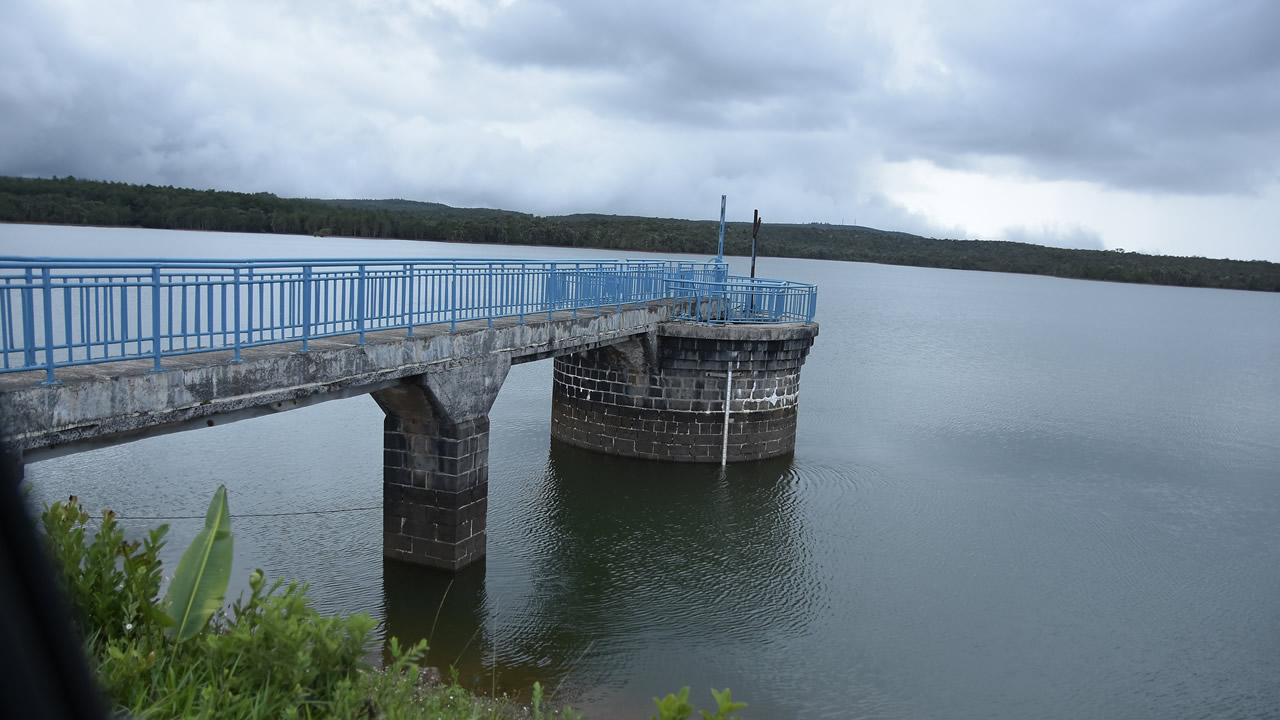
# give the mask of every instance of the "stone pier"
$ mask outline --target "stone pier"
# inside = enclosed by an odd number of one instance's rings
[[[801,367],[818,332],[818,324],[740,325],[707,325],[661,322],[655,333],[610,346],[556,357],[552,410],[552,436],[573,445],[615,455],[680,462],[756,461],[794,451]]]
[[[510,367],[510,356],[498,355],[405,379],[391,387],[371,393],[386,415],[384,422],[384,553],[387,557],[456,571],[485,556],[488,483],[489,413]]]

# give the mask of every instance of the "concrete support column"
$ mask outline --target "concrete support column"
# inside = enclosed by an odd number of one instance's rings
[[[504,354],[407,378],[393,387],[371,394],[386,414],[384,422],[384,553],[385,557],[456,572],[485,556],[488,477],[489,411],[510,368],[510,358]]]

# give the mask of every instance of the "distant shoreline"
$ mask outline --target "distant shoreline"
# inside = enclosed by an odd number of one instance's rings
[[[465,208],[407,200],[322,200],[278,197],[272,194],[189,189],[63,178],[47,179],[0,177],[0,222],[54,225],[209,231],[377,239],[423,240],[440,242],[710,255],[716,244],[718,222],[590,214],[541,217],[505,210]],[[1114,250],[1067,249],[1004,241],[936,239],[860,226],[791,223],[762,226],[758,247],[760,257],[786,257],[1026,274],[1116,282],[1280,292],[1280,263],[1156,255]],[[726,223],[725,255],[750,256],[750,223]]]

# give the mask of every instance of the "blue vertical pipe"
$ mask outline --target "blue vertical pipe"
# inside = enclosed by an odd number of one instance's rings
[[[245,330],[247,339],[249,343],[253,343],[253,329],[255,325],[254,316],[254,296],[253,294],[255,286],[254,275],[254,268],[251,264],[247,269],[246,289],[248,302],[248,310],[247,314],[248,326]]]
[[[456,331],[458,299],[457,278],[458,272],[456,261],[452,266],[449,283],[450,295],[450,332]]]
[[[572,307],[572,317],[578,317],[578,306],[580,302],[583,289],[583,276],[581,268],[581,263],[575,263],[574,276],[573,276],[577,283],[578,297],[570,297],[570,304]]]
[[[557,298],[555,293],[556,263],[550,263],[550,270],[546,280],[546,292],[548,303],[548,320],[552,319]]]
[[[366,265],[359,265],[358,272],[356,306],[357,325],[359,338],[357,343],[365,345],[365,289]]]
[[[161,337],[161,322],[160,301],[161,297],[160,286],[160,268],[158,264],[152,267],[152,319],[153,330],[152,334],[153,344],[153,365],[152,372],[162,372],[161,361],[162,354]]]
[[[119,315],[121,319],[120,342],[120,353],[121,357],[128,357],[127,346],[129,335],[128,331],[129,317],[129,312],[128,303],[129,293],[128,280],[127,276],[121,276],[120,301],[120,308]]]
[[[55,385],[60,384],[54,377],[55,360],[54,356],[52,298],[51,275],[51,268],[46,266],[42,272],[42,292],[44,308],[44,343],[46,366],[46,378],[42,385]]]
[[[67,350],[68,362],[74,359],[73,344],[74,337],[72,323],[72,311],[73,303],[71,297],[71,288],[64,284],[63,291],[63,306],[64,328]]]
[[[34,301],[34,268],[28,267],[25,271],[25,285],[21,293],[22,303],[24,356],[24,366],[29,368],[35,366],[35,330]]]
[[[405,282],[404,305],[408,327],[407,332],[408,337],[413,337],[414,333],[413,300],[414,276],[414,270],[412,265],[405,265]]]
[[[240,268],[234,268],[233,282],[234,304],[234,354],[231,363],[240,363],[244,361],[241,355],[241,289]]]
[[[309,340],[311,332],[312,316],[311,318],[312,290],[311,286],[312,278],[312,268],[309,264],[303,267],[302,304],[302,319],[303,329],[302,352],[309,352]]]
[[[517,299],[519,311],[519,320],[520,324],[525,324],[525,311],[526,293],[525,284],[526,272],[522,272],[518,274],[517,285]]]
[[[180,275],[179,286],[181,289],[181,313],[180,318],[181,330],[181,334],[183,338],[183,350],[188,349],[189,330],[188,325],[188,311],[189,307],[188,294],[188,275]],[[173,305],[172,294],[170,294],[169,302],[170,308],[170,317],[172,318],[172,305]],[[196,297],[198,303],[198,285]],[[197,323],[198,321],[198,307],[197,309]],[[172,326],[172,319],[169,324]]]

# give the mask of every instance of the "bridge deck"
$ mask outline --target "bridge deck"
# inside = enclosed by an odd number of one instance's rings
[[[412,338],[400,329],[366,332],[364,345],[356,335],[311,340],[306,353],[298,342],[242,349],[243,363],[231,363],[232,351],[219,351],[166,358],[163,372],[153,372],[151,360],[142,359],[60,368],[57,385],[39,385],[45,374],[39,371],[0,374],[0,442],[30,461],[157,434],[207,426],[296,408],[327,400],[374,392],[394,385],[404,378],[476,362],[520,363],[620,342],[635,335],[651,332],[670,316],[670,303],[653,302],[638,308],[603,309],[598,313],[559,311],[548,318],[503,318],[462,322],[451,332],[447,324],[417,327]]]

